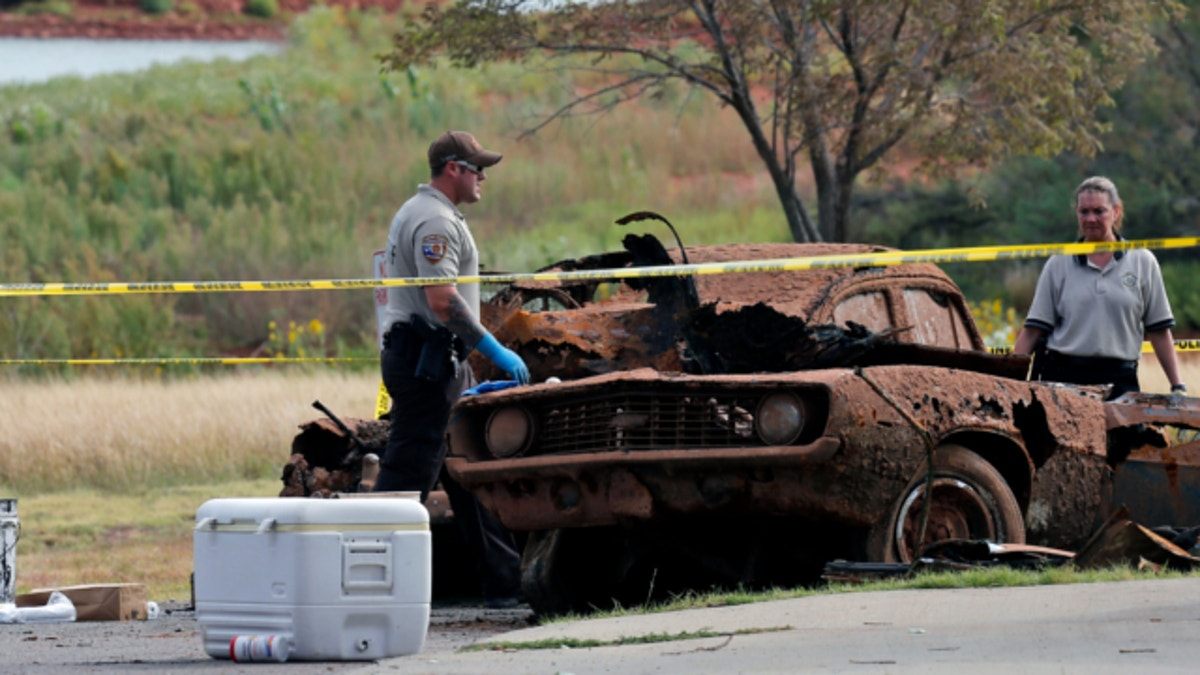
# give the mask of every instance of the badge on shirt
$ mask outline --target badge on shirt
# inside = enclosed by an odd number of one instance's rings
[[[427,261],[432,264],[438,264],[445,256],[448,249],[448,240],[443,235],[437,234],[431,234],[423,237],[421,243],[421,250],[422,254]]]
[[[1125,287],[1130,288],[1134,288],[1137,284],[1137,276],[1133,273],[1129,272],[1122,276],[1122,282]]]

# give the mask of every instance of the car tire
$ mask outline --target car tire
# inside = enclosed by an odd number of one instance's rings
[[[990,540],[996,542],[1025,543],[1024,521],[1020,506],[1004,478],[991,464],[969,449],[953,444],[944,444],[934,450],[933,500],[924,540],[921,546],[916,545],[924,509],[923,497],[926,491],[927,471],[924,465],[893,505],[887,518],[871,529],[868,535],[867,557],[874,562],[912,562],[925,547],[935,542],[950,539]]]
[[[531,532],[522,551],[521,580],[523,595],[537,615],[550,616],[610,609],[620,603],[619,592],[633,559],[628,542],[614,527],[573,528]]]

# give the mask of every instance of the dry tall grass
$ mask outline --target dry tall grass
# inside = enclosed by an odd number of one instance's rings
[[[0,489],[21,496],[83,488],[126,493],[178,485],[199,485],[276,476],[289,455],[291,441],[299,424],[322,415],[310,406],[318,398],[341,417],[372,417],[380,378],[375,372],[349,374],[325,371],[302,373],[260,370],[225,376],[200,377],[186,380],[89,379],[43,382],[0,379]]]
[[[123,379],[86,379],[46,382],[0,379],[0,489],[21,496],[83,488],[125,493],[176,485],[199,485],[275,476],[286,459],[298,424],[321,415],[310,404],[318,398],[341,417],[371,417],[380,380],[375,372],[349,374],[325,371],[302,373],[262,370],[230,375],[171,381]],[[1143,357],[1140,373],[1144,391],[1160,393],[1170,388],[1153,354]],[[1192,352],[1179,355],[1185,381],[1200,394],[1200,358]]]
[[[371,417],[380,380],[375,372],[351,374],[322,371],[308,373],[260,369],[228,375],[166,381],[113,378],[42,382],[0,378],[0,496],[17,498],[22,531],[17,554],[17,591],[89,583],[137,582],[146,584],[152,600],[187,599],[192,566],[191,533],[196,509],[209,498],[278,495],[279,476],[298,424],[322,415],[310,406],[318,398],[341,417]]]

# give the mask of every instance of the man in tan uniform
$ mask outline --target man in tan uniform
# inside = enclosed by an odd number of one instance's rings
[[[519,356],[499,343],[481,324],[479,284],[455,284],[454,278],[479,275],[478,250],[458,204],[479,202],[486,169],[500,162],[501,155],[484,149],[470,133],[452,130],[437,138],[427,150],[432,177],[399,210],[392,221],[385,251],[387,277],[447,278],[447,284],[389,289],[381,367],[384,383],[392,400],[390,435],[374,491],[421,491],[422,499],[440,478],[448,494],[460,531],[478,559],[485,600],[490,607],[515,606],[519,597],[519,558],[512,538],[473,497],[443,472],[444,436],[452,404],[476,380],[465,358],[475,348],[523,385],[529,382],[529,371]]]

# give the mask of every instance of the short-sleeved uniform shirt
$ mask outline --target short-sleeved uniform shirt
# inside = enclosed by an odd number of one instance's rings
[[[1136,249],[1117,253],[1102,270],[1084,256],[1053,255],[1044,266],[1025,325],[1050,332],[1047,348],[1070,356],[1114,358],[1133,361],[1140,357],[1144,333],[1167,329],[1175,324],[1156,258],[1149,250]]]
[[[416,194],[403,204],[392,220],[385,250],[386,275],[390,278],[411,278],[477,276],[479,268],[477,249],[465,218],[444,193],[428,184],[421,184]],[[411,315],[418,314],[437,326],[441,323],[428,304],[423,286],[389,287],[384,326],[389,326],[398,321],[407,321]],[[475,316],[479,317],[480,293],[478,284],[458,284],[458,290]]]

